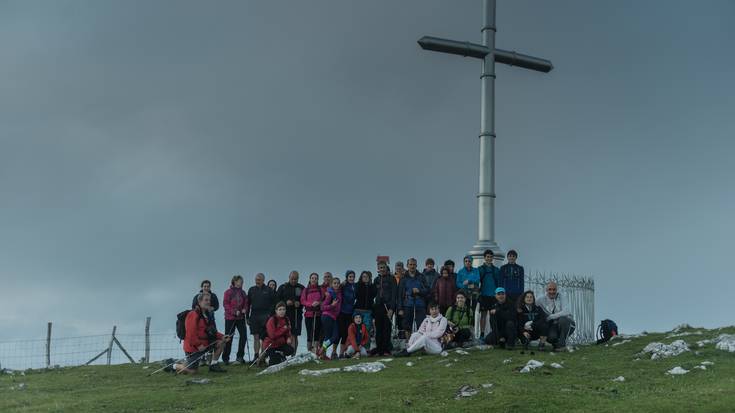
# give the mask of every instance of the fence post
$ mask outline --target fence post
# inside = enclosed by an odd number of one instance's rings
[[[150,347],[150,340],[149,331],[151,318],[149,315],[147,318],[146,316],[145,335],[145,353],[144,360],[145,358],[145,363],[149,363]]]
[[[50,352],[51,338],[52,326],[52,322],[48,322],[47,329],[46,350],[46,367],[49,368],[50,366]]]
[[[115,340],[116,326],[113,326],[113,329],[107,352],[107,366],[111,365],[111,361],[112,347]]]

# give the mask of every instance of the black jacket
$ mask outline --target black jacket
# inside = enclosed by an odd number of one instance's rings
[[[286,303],[290,300],[293,301],[300,301],[300,296],[305,287],[302,284],[298,283],[296,285],[292,285],[288,282],[279,286],[277,292],[277,299]],[[287,308],[296,307],[293,305],[289,306],[287,303]]]
[[[217,295],[213,292],[210,291],[211,300],[212,312],[217,311],[219,308],[219,303]],[[204,291],[200,290],[200,292],[196,294],[193,298],[192,305],[192,309],[196,309],[198,302],[198,295]]]
[[[263,283],[262,287],[252,286],[248,291],[248,299],[250,306],[250,316],[257,315],[271,314],[273,312],[276,302],[276,293],[269,287]]]
[[[495,302],[491,309],[497,310],[494,316],[497,326],[504,326],[508,321],[512,321],[514,324],[517,323],[517,313],[516,306],[508,300],[503,303]]]
[[[534,322],[546,322],[547,316],[544,310],[539,305],[533,304],[530,309],[524,304],[520,308],[521,312],[517,313],[518,321],[518,329],[523,330],[525,323],[529,321]]]
[[[366,284],[360,281],[357,285],[356,298],[355,309],[366,310],[372,310],[375,299],[377,289],[374,283],[370,283]]]
[[[397,298],[397,285],[395,279],[390,272],[387,276],[377,276],[373,283],[376,289],[375,307],[386,307],[390,310],[395,310]]]

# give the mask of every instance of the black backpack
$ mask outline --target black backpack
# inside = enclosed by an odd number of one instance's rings
[[[185,310],[177,314],[176,328],[176,332],[177,336],[180,340],[184,340],[186,335],[186,331],[185,324],[188,313],[193,310]]]
[[[614,337],[618,335],[618,328],[617,324],[613,321],[609,319],[604,319],[606,320],[602,320],[597,330],[597,344],[605,343]]]

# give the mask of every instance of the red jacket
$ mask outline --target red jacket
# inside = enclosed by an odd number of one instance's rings
[[[455,302],[456,294],[457,290],[455,281],[451,275],[447,278],[441,277],[436,280],[434,285],[433,292],[434,298],[440,307],[447,307],[453,305]]]
[[[231,286],[224,294],[224,299],[223,304],[225,311],[225,320],[231,320],[244,319],[249,309],[249,303],[247,295],[242,288],[238,288]],[[236,317],[236,311],[240,310],[240,315]]]
[[[368,331],[364,323],[360,323],[360,329],[362,334],[360,343],[357,343],[357,325],[353,322],[348,329],[348,335],[347,342],[348,346],[352,346],[356,351],[359,351],[360,347],[367,347],[368,342],[370,337],[369,336]]]
[[[198,346],[207,346],[211,345],[206,331],[209,324],[209,321],[207,317],[202,315],[200,308],[198,307],[194,310],[190,311],[187,315],[185,322],[185,327],[186,333],[183,344],[184,351],[190,353],[199,351]],[[217,332],[216,335],[218,340],[223,338],[223,334]]]
[[[284,345],[287,344],[287,340],[291,335],[291,330],[288,318],[286,317],[279,317],[275,315],[269,318],[266,324],[267,337],[263,341],[263,349],[270,347],[275,349]]]

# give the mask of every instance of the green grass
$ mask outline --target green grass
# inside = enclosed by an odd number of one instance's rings
[[[330,411],[334,412],[391,411],[483,411],[587,412],[594,411],[617,412],[688,412],[692,411],[735,412],[735,354],[715,349],[712,343],[698,350],[694,342],[722,333],[735,333],[735,327],[707,331],[703,336],[682,337],[693,350],[676,357],[653,361],[644,356],[636,362],[636,354],[648,343],[654,341],[673,342],[663,334],[651,334],[618,346],[586,346],[573,353],[522,355],[520,351],[492,350],[472,350],[469,355],[450,354],[449,358],[459,360],[450,367],[445,367],[440,356],[414,356],[407,359],[395,358],[385,370],[373,374],[340,372],[320,377],[305,377],[298,374],[302,368],[316,369],[354,364],[354,361],[327,362],[319,365],[312,363],[291,368],[273,375],[255,376],[258,369],[249,370],[243,366],[230,366],[226,374],[211,374],[203,368],[198,376],[210,378],[213,383],[206,385],[186,385],[190,378],[163,373],[147,377],[156,366],[144,369],[139,365],[81,367],[29,372],[25,375],[0,375],[0,412],[191,412],[214,411],[218,412],[269,411],[289,412]],[[706,371],[694,370],[683,376],[669,376],[664,373],[676,365],[689,369],[705,360],[715,362]],[[473,397],[454,400],[455,392],[464,383],[478,388],[479,393]],[[544,367],[527,374],[518,373],[519,368],[532,358],[547,363]],[[552,362],[564,363],[564,369],[549,368]],[[623,375],[625,383],[616,383],[611,379]],[[24,390],[10,389],[20,383],[27,384]],[[482,383],[493,383],[492,389],[481,389]],[[414,367],[406,367],[406,361],[413,361]],[[502,363],[510,357],[511,363]]]

